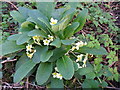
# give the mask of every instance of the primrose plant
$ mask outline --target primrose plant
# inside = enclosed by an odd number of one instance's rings
[[[80,39],[74,36],[75,33],[82,29],[86,21],[86,18],[88,13],[87,9],[84,9],[80,11],[76,10],[76,6],[75,8],[70,6],[70,5],[57,9],[55,9],[55,4],[51,2],[47,3],[42,3],[42,2],[37,4],[37,9],[34,9],[34,10],[22,7],[19,7],[18,11],[14,11],[10,12],[10,14],[19,24],[19,30],[18,34],[16,34],[9,36],[6,42],[2,44],[2,56],[7,55],[12,55],[16,57],[13,57],[18,59],[16,64],[14,78],[14,82],[19,82],[25,77],[27,77],[36,72],[35,79],[38,85],[46,85],[53,88],[64,87],[64,81],[69,80],[76,78],[75,73],[81,69],[86,68],[84,67],[89,67],[88,55],[91,54],[95,54],[102,55],[106,54],[106,50],[102,47],[98,48],[91,47],[93,48],[87,46],[88,41],[85,39]]]

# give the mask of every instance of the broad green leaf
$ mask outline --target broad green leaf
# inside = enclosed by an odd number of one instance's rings
[[[77,72],[81,75],[85,75],[89,73],[93,72],[93,68],[91,67],[86,67],[84,68],[80,68]]]
[[[48,33],[49,33],[47,29],[46,30],[46,25],[37,18],[42,18],[46,20],[47,21],[48,21],[47,17],[43,15],[44,14],[37,10],[32,10],[30,11],[29,11],[28,15],[33,19],[30,19],[34,21],[32,22],[35,22],[37,26]]]
[[[50,29],[50,22],[49,22],[46,20],[40,17],[38,19],[42,22]]]
[[[26,21],[21,24],[21,28],[25,28],[29,30],[29,31],[34,29],[35,26],[32,22]]]
[[[67,19],[68,18],[65,19],[58,21],[58,23],[54,25],[52,25],[52,30],[54,33],[58,31],[63,30],[66,28],[62,26],[66,23]]]
[[[42,47],[38,46],[35,47],[36,52],[34,53],[33,58],[32,57],[33,62],[38,63],[40,62],[40,57],[42,49],[43,51]],[[45,49],[45,51],[46,51],[46,50]]]
[[[19,82],[32,70],[36,64],[31,60],[28,60],[28,61],[21,65],[17,70],[14,75],[14,82]]]
[[[8,41],[0,45],[0,47],[3,47],[1,48],[0,49],[3,49],[1,50],[0,51],[2,51],[2,53],[0,53],[1,54],[3,54],[1,56],[7,55],[8,54],[13,53],[20,50],[25,48],[25,46],[23,45],[17,45],[15,41]]]
[[[64,31],[64,37],[67,38],[72,36],[79,25],[79,23],[78,22],[74,22],[73,24],[67,27]]]
[[[55,7],[55,4],[52,2],[37,2],[37,9],[43,13],[43,14],[49,18],[51,18],[51,14]]]
[[[106,55],[107,54],[107,50],[106,52],[105,48],[101,47],[99,49],[97,48],[93,48],[85,47],[81,47],[79,50],[79,52],[83,53],[87,53],[95,55]]]
[[[66,80],[68,80],[72,78],[74,74],[74,66],[72,61],[68,56],[64,56],[58,60],[56,64],[58,69],[58,70]]]
[[[51,78],[50,88],[64,88],[63,80],[62,80],[55,78]]]
[[[15,70],[16,70],[22,65],[28,61],[29,59],[24,52],[23,54],[17,62],[15,66]]]
[[[25,43],[31,39],[32,38],[27,35],[29,33],[25,33],[21,34],[21,36],[17,39],[16,43],[18,44],[16,45],[20,45]]]
[[[74,60],[73,65],[74,63],[74,70],[77,71],[79,69],[77,64]]]
[[[48,50],[48,51],[41,53],[41,54],[40,58],[42,62],[44,62],[48,61],[53,54],[53,51]]]
[[[36,78],[37,84],[41,85],[45,83],[49,78],[52,72],[52,67],[53,69],[52,63],[40,63],[40,64],[37,70]]]
[[[85,80],[82,85],[82,88],[99,88],[99,86],[97,85],[99,85],[98,81],[91,79],[85,79]]]
[[[51,59],[50,57],[49,62],[53,62],[57,60],[64,55],[67,51],[63,48],[55,48],[57,49],[53,50],[53,56],[51,56]]]
[[[72,39],[70,40],[61,40],[61,42],[65,45],[72,45],[76,40],[77,39]]]
[[[19,7],[18,9],[22,16],[25,16],[23,17],[28,18],[28,12],[30,9],[23,7]]]
[[[55,47],[60,48],[61,44],[61,40],[58,38],[57,38],[49,45],[57,46]]]
[[[31,31],[31,29],[25,28],[20,27],[18,31],[21,33],[27,33]]]
[[[55,19],[60,20],[61,19],[64,12],[66,11],[65,8],[57,8],[59,9],[54,9],[54,11],[52,13],[52,17]]]
[[[6,39],[16,41],[20,36],[22,34],[15,34],[10,36]]]
[[[86,19],[88,14],[88,10],[87,9],[83,9],[77,16],[77,18],[73,21],[77,22],[81,23],[80,24],[78,28],[76,29],[74,33],[75,33],[82,29],[86,21]]]
[[[22,17],[22,13],[21,15],[18,11],[11,11],[10,14],[14,19],[20,23],[23,23],[26,19],[23,15]]]
[[[46,33],[41,30],[32,30],[34,31],[30,31],[28,34],[28,36],[36,36],[47,37]]]
[[[86,75],[86,79],[94,79],[96,76],[97,75],[93,72],[91,72]]]

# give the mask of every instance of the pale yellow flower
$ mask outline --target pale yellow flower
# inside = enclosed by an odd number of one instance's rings
[[[76,62],[81,61],[82,61],[83,54],[81,54],[77,56],[77,58]]]
[[[47,45],[48,46],[50,42],[50,40],[45,39],[44,41],[43,39],[44,45]]]
[[[49,35],[48,34],[48,39],[51,41],[53,41],[54,37]]]
[[[56,19],[51,18],[50,21],[50,25],[53,25],[57,23],[59,21]]]
[[[30,51],[31,52],[33,47],[31,47],[33,46],[28,44],[26,47],[26,51]]]
[[[52,72],[53,78],[56,78],[58,73],[54,72],[53,74]]]
[[[31,53],[27,53],[27,56],[31,59],[33,55],[33,53],[29,54]]]
[[[62,76],[59,72],[57,75],[57,79],[58,77],[61,81],[62,77]]]
[[[81,41],[77,42],[76,45],[75,43],[76,47],[81,47],[85,44]]]

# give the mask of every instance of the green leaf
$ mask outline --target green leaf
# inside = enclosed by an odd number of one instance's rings
[[[20,23],[23,23],[26,19],[23,15],[22,17],[22,13],[21,15],[18,11],[11,11],[10,14],[14,19]]]
[[[57,49],[53,50],[53,56],[51,56],[51,59],[50,57],[49,62],[53,62],[57,60],[64,55],[67,51],[63,48],[55,48]]]
[[[28,12],[30,9],[23,7],[19,7],[18,9],[21,14],[24,18],[28,18]]]
[[[64,31],[64,37],[67,38],[72,36],[79,25],[79,23],[78,22],[74,22],[73,24],[67,27]]]
[[[49,22],[46,20],[40,17],[38,19],[42,22],[50,29],[50,22]]]
[[[53,78],[51,79],[50,88],[64,88],[63,80],[57,79],[58,78]]]
[[[52,63],[40,63],[40,64],[37,70],[36,78],[37,84],[41,85],[45,83],[49,78],[52,72],[52,67],[53,69]]]
[[[48,31],[46,29],[46,25],[37,18],[42,18],[46,20],[47,21],[48,21],[47,17],[43,15],[44,14],[37,10],[32,10],[30,11],[29,11],[28,15],[33,19],[30,19],[34,21],[32,22],[35,22],[37,26],[48,33]]]
[[[48,51],[41,53],[41,54],[40,58],[42,62],[44,62],[48,61],[53,54],[53,51],[48,50]]]
[[[25,46],[23,45],[17,45],[15,41],[8,41],[0,45],[0,47],[3,47],[1,48],[0,49],[3,49],[1,50],[0,51],[2,51],[2,53],[0,53],[1,54],[3,54],[0,56],[3,56],[7,54],[13,53],[20,50],[25,48]]]
[[[88,10],[87,9],[83,9],[78,15],[76,19],[75,18],[75,22],[79,22],[80,24],[80,26],[76,29],[74,33],[75,33],[82,29],[86,21],[87,16],[88,14]]]
[[[28,35],[29,36],[36,36],[47,37],[46,33],[41,30],[33,30],[29,32]]]
[[[37,5],[37,9],[41,12],[46,16],[49,18],[51,18],[51,14],[55,7],[55,4],[52,2],[38,2]]]
[[[91,79],[85,79],[85,80],[82,85],[82,88],[99,88],[99,86],[97,85],[99,85],[98,81]]]
[[[29,31],[33,30],[35,26],[32,22],[28,21],[26,21],[21,24],[21,28],[25,28]]]
[[[65,45],[71,45],[77,40],[75,39],[71,39],[69,40],[61,40],[61,42]]]
[[[18,44],[16,45],[20,45],[25,43],[31,39],[32,38],[27,35],[29,33],[25,33],[21,34],[21,36],[17,39],[16,43]]]
[[[32,57],[33,62],[38,63],[40,63],[41,58],[40,60],[41,51],[44,49],[42,47],[38,46],[35,47],[36,52],[34,53],[33,58]]]
[[[74,60],[73,65],[74,63],[74,70],[77,71],[79,69],[77,64]]]
[[[81,75],[85,75],[89,73],[93,72],[93,68],[91,67],[86,67],[84,68],[80,68],[77,72]]]
[[[22,34],[15,34],[10,36],[6,39],[16,41],[20,36]]]
[[[29,59],[24,52],[23,54],[17,62],[15,66],[15,70],[16,70],[22,65],[28,61]]]
[[[72,61],[68,56],[64,56],[58,60],[56,64],[58,69],[58,70],[66,80],[68,80],[72,78],[74,74],[74,66]]]
[[[79,50],[79,52],[83,53],[87,53],[95,55],[106,55],[107,54],[107,50],[106,52],[105,48],[101,47],[99,49],[97,48],[93,48],[85,47],[81,47]]]
[[[28,61],[21,65],[17,70],[14,75],[14,82],[19,82],[32,70],[36,64],[31,60],[28,60]]]
[[[86,74],[86,79],[94,79],[96,76],[97,75],[93,72],[89,72],[91,73]]]
[[[61,44],[61,40],[58,38],[57,38],[49,45],[57,46],[55,47],[60,48]]]

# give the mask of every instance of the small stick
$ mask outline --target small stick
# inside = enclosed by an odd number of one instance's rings
[[[7,2],[13,6],[17,11],[19,9],[15,6],[17,5],[15,5],[11,2],[6,0],[2,0],[2,1]]]
[[[17,60],[18,59],[15,59],[11,60],[5,60],[1,62],[2,64],[8,62],[12,62]]]

